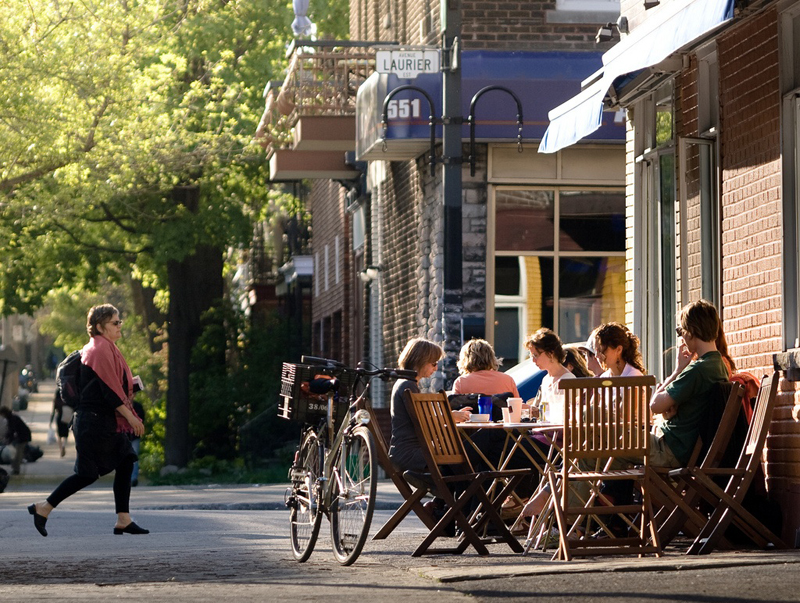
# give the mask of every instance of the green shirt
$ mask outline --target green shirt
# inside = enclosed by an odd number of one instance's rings
[[[665,422],[661,428],[666,443],[677,459],[685,465],[688,461],[697,439],[700,425],[710,401],[714,383],[728,381],[728,373],[719,351],[713,351],[707,353],[687,366],[674,381],[666,386],[665,391],[674,400],[677,410],[677,414]]]

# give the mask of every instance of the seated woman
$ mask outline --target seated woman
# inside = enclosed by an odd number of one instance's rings
[[[388,454],[392,462],[399,470],[420,473],[427,472],[427,462],[420,446],[412,420],[405,406],[404,397],[405,392],[420,393],[418,380],[429,378],[437,369],[438,362],[444,355],[444,350],[437,344],[422,338],[413,338],[406,345],[398,359],[399,368],[416,371],[417,379],[400,379],[394,383],[391,399],[391,420],[392,432]],[[438,498],[424,504],[437,519],[442,517],[445,511],[443,499]],[[456,422],[468,421],[471,413],[469,408],[451,411]],[[419,476],[405,474],[406,479],[414,486],[421,487],[429,485],[415,481]],[[455,524],[450,524],[445,532],[449,535],[455,535]]]
[[[548,372],[543,379],[539,392],[534,400],[535,405],[540,409],[539,416],[543,407],[548,411],[546,416],[541,416],[542,420],[558,423],[562,420],[564,396],[558,385],[562,378],[575,378],[574,374],[563,365],[566,355],[561,341],[556,333],[549,329],[543,328],[531,335],[525,345],[529,352],[532,360],[537,367]],[[536,414],[532,408],[532,415]]]
[[[544,421],[559,422],[563,419],[563,408],[564,394],[559,388],[559,382],[563,379],[574,379],[575,375],[562,364],[566,356],[560,339],[551,329],[542,328],[531,335],[525,345],[528,349],[532,360],[539,368],[547,371],[538,394],[533,403],[539,407],[539,414]],[[523,517],[533,517],[541,513],[549,497],[549,488],[543,488],[532,498],[528,502],[522,510]],[[541,442],[543,446],[549,446],[543,435]],[[532,408],[533,415],[537,408]]]
[[[520,397],[514,378],[499,371],[499,363],[491,344],[482,339],[473,339],[462,346],[457,364],[461,375],[455,380],[453,389],[455,394],[473,394],[494,395],[510,393],[514,397]],[[494,468],[500,464],[504,452],[507,452],[506,432],[498,429],[480,429],[471,435],[471,440]],[[506,463],[506,468],[512,469],[531,468],[530,460],[522,450],[518,450]],[[471,445],[464,447],[472,465],[477,471],[491,469],[481,455]],[[533,481],[525,480],[517,490],[518,496],[529,497],[535,487],[539,475],[532,475]],[[528,454],[538,455],[530,447],[529,443],[523,441],[522,446],[528,449]],[[504,508],[520,506],[514,498]]]
[[[614,322],[610,322],[602,325],[595,330],[595,346],[597,358],[606,370],[598,376],[602,377],[628,377],[643,376],[645,372],[642,356],[639,350],[640,339],[624,325]],[[601,493],[612,503],[622,504],[631,500],[633,489],[633,482],[625,480],[602,482]],[[615,516],[609,519],[609,527],[613,530],[624,530],[626,525]],[[610,467],[617,469],[625,468],[625,463],[614,461]]]
[[[457,394],[477,393],[487,395],[492,395],[510,392],[514,398],[520,396],[514,379],[508,375],[499,371],[499,364],[492,346],[486,341],[482,339],[472,339],[461,348],[457,365],[461,375],[454,381],[453,392]]]
[[[396,381],[393,387],[391,402],[391,418],[392,432],[388,454],[393,464],[402,471],[409,470],[419,472],[426,470],[426,461],[418,441],[413,423],[405,407],[404,398],[405,391],[420,393],[418,380],[428,378],[436,371],[438,362],[444,355],[444,350],[437,344],[422,338],[412,338],[401,352],[398,362],[399,368],[416,371],[417,379],[401,379]],[[469,420],[470,413],[469,408],[453,411],[454,420],[460,422]]]
[[[601,325],[595,332],[595,346],[597,358],[606,370],[598,376],[603,377],[615,377],[642,376],[645,372],[642,356],[639,350],[639,338],[625,326],[619,323],[612,322]]]
[[[578,378],[586,378],[596,376],[588,367],[586,360],[580,350],[574,346],[564,346],[565,358],[563,365]]]

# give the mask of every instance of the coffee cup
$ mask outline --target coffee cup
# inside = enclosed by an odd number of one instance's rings
[[[513,397],[508,399],[507,403],[510,410],[511,421],[517,423],[521,422],[521,414],[523,399],[517,397]]]
[[[511,416],[511,409],[509,408],[501,408],[502,412],[503,422],[507,424],[512,423]]]

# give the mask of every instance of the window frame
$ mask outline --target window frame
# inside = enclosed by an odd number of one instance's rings
[[[529,185],[509,184],[496,184],[490,185],[487,231],[486,310],[486,339],[494,345],[495,308],[506,308],[521,307],[520,322],[522,330],[526,329],[528,314],[526,297],[523,293],[527,288],[526,276],[520,264],[520,294],[515,296],[495,295],[495,262],[497,257],[543,257],[553,260],[553,331],[559,332],[560,275],[559,262],[560,258],[609,258],[614,257],[626,259],[626,250],[614,251],[561,251],[560,246],[561,192],[617,192],[624,197],[625,189],[623,184],[616,185],[592,186],[581,183],[572,183],[567,179],[555,184],[533,184]],[[495,240],[497,197],[498,192],[511,190],[540,191],[553,191],[554,214],[553,223],[554,234],[553,249],[528,251],[518,250],[497,250]],[[519,359],[525,359],[524,332],[519,341]]]
[[[677,267],[677,245],[673,245],[670,256],[664,256],[671,251],[665,248],[662,234],[665,226],[671,228],[673,243],[677,243],[677,221],[676,208],[679,198],[676,188],[674,97],[674,84],[671,80],[637,102],[634,109],[634,154],[635,158],[634,215],[636,226],[634,230],[634,332],[649,334],[642,338],[642,353],[649,372],[661,380],[670,374],[675,364],[676,352],[668,341],[676,325],[678,272]],[[672,139],[657,145],[657,107],[667,101],[671,103],[672,110]],[[662,157],[672,154],[672,207],[664,207],[662,175]],[[671,222],[667,224],[663,214],[667,209]],[[671,263],[665,266],[664,257],[670,257]],[[665,272],[671,268],[671,276]]]
[[[800,203],[797,199],[797,194],[800,190],[800,58],[795,58],[795,50],[800,47],[800,6],[792,6],[780,13],[779,20],[780,44],[779,48],[780,82],[782,96],[781,109],[782,170],[783,238],[782,269],[782,345],[784,350],[800,348],[800,261],[796,252],[800,238]]]

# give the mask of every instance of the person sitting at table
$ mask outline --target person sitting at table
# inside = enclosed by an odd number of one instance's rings
[[[595,376],[593,372],[589,370],[587,363],[582,353],[576,346],[564,346],[565,358],[563,365],[577,378],[586,378]]]
[[[416,371],[417,375],[416,379],[398,379],[393,387],[390,405],[391,419],[391,436],[388,454],[395,467],[404,472],[405,479],[415,487],[429,487],[430,483],[426,482],[427,463],[417,437],[413,422],[406,408],[404,400],[405,392],[420,393],[418,380],[430,378],[437,369],[439,360],[444,357],[444,350],[437,344],[423,338],[413,338],[405,346],[398,359],[398,368]],[[443,499],[435,498],[424,505],[438,518],[442,517],[446,511]],[[469,408],[451,411],[455,422],[468,421],[471,413]],[[451,524],[447,529],[448,533],[454,534],[455,525]]]
[[[596,356],[600,363],[606,368],[598,377],[630,377],[643,376],[645,372],[642,356],[639,350],[639,338],[629,330],[626,326],[616,322],[601,324],[594,332]],[[625,504],[632,499],[634,481],[625,480],[603,481],[600,491],[610,503]],[[621,531],[627,528],[624,522],[616,516],[608,519],[609,529]],[[614,461],[610,467],[614,469],[622,469],[627,463]]]
[[[547,371],[533,405],[539,408],[538,416],[544,421],[557,423],[563,420],[564,393],[559,388],[559,382],[563,379],[575,379],[575,375],[563,366],[565,354],[561,341],[555,332],[549,329],[541,328],[529,337],[525,344],[529,351],[532,360],[539,368]],[[535,496],[531,498],[521,511],[522,516],[528,518],[540,515],[550,495],[548,487],[540,489]],[[549,448],[549,443],[546,437],[537,434],[533,438]]]
[[[590,334],[585,344],[578,345],[578,350],[581,351],[584,356],[588,368],[594,375],[598,375],[603,372],[603,368],[597,359],[596,354],[596,341],[595,336],[598,329],[594,329]]]
[[[499,364],[492,346],[484,339],[472,339],[461,347],[457,365],[461,374],[454,382],[453,390],[454,394],[480,394],[492,396],[509,393],[512,397],[520,397],[514,378],[499,371]],[[496,468],[505,460],[505,467],[509,469],[531,468],[530,460],[524,451],[519,448],[509,459],[503,459],[504,451],[507,451],[506,431],[498,429],[479,429],[469,437],[473,444],[479,449],[480,453],[471,446],[466,446],[465,450],[474,469],[478,471]],[[538,481],[538,474],[531,473],[532,480],[524,480],[517,489],[517,495],[525,499],[531,495]],[[511,497],[503,507],[505,513],[515,518],[522,506],[515,498]],[[524,440],[519,444],[534,458],[539,458],[539,453],[533,450],[530,443]]]
[[[562,379],[575,378],[574,374],[563,365],[566,355],[561,341],[556,333],[546,328],[541,328],[529,337],[525,344],[534,363],[539,369],[547,371],[533,404],[540,412],[536,412],[532,407],[532,416],[540,416],[543,421],[559,423],[562,419],[564,396],[558,385]],[[546,416],[541,416],[541,411],[543,407],[547,409]]]
[[[645,372],[642,356],[639,350],[639,338],[624,325],[614,322],[602,324],[595,332],[595,347],[598,360],[605,369],[598,377],[615,377],[642,376]]]
[[[454,382],[453,389],[454,394],[464,394],[475,393],[487,395],[503,394],[509,392],[515,397],[519,397],[517,386],[512,377],[499,371],[499,363],[492,347],[485,339],[472,339],[462,346],[457,363],[460,375]]]
[[[702,299],[688,304],[681,309],[678,315],[679,326],[676,330],[680,338],[676,368],[670,376],[656,388],[650,403],[650,408],[653,413],[661,415],[651,433],[649,460],[652,466],[676,467],[686,466],[699,433],[700,423],[712,399],[714,385],[728,380],[729,373],[722,356],[716,346],[720,323],[717,311],[711,302]]]

